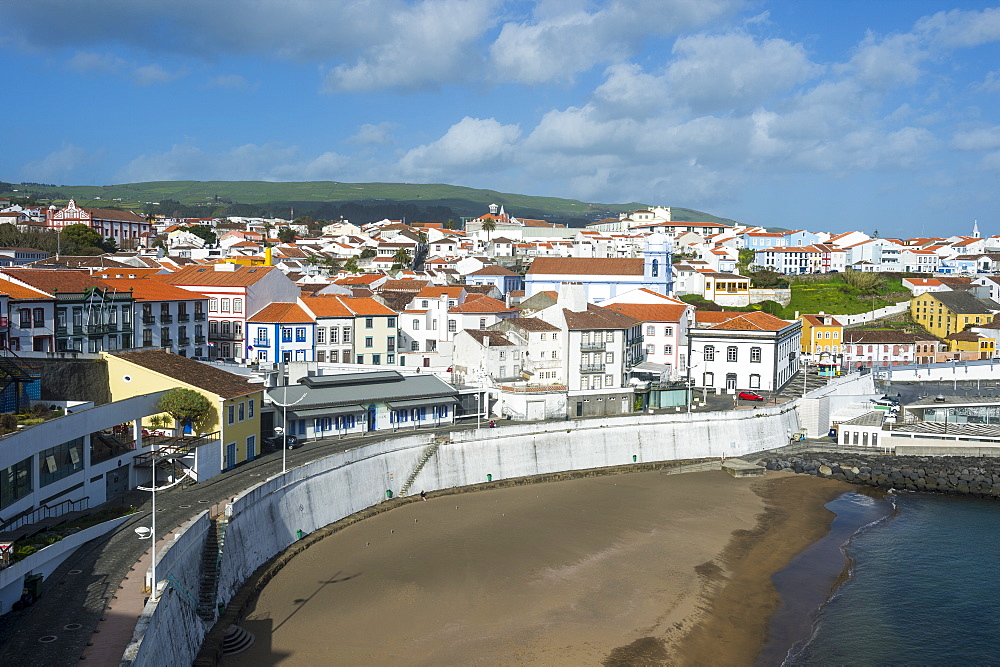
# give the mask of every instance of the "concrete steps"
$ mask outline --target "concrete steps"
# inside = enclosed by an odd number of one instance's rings
[[[426,448],[421,455],[415,468],[410,474],[401,488],[398,495],[402,497],[406,495],[410,489],[417,476],[426,464],[433,456],[437,451],[441,444],[445,442],[450,442],[450,438],[441,438],[435,437],[431,445]]]
[[[202,555],[201,577],[198,598],[198,616],[208,623],[214,623],[217,614],[216,599],[218,576],[218,570],[222,545],[224,541],[225,523],[224,518],[211,519],[211,526],[207,533]]]

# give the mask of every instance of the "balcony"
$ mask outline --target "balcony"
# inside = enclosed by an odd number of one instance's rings
[[[149,315],[142,315],[142,323],[145,325],[156,325],[156,320],[155,316]]]
[[[170,338],[162,338],[160,344],[161,347],[172,347],[174,344],[174,340]]]
[[[244,336],[240,333],[220,332],[218,333],[210,333],[210,338],[225,341],[242,341]]]
[[[605,369],[605,364],[602,363],[598,364],[580,364],[580,373],[604,373]]]
[[[270,347],[269,339],[265,337],[266,338],[257,338],[253,339],[252,344],[256,347]]]
[[[190,338],[188,337],[179,337],[178,340],[178,345],[181,347],[185,347],[189,345],[190,343]]]
[[[58,337],[66,337],[69,335],[68,330],[66,326],[56,326],[55,331],[55,335]]]
[[[198,322],[201,321],[205,321],[206,319],[206,314],[202,312],[196,312],[194,315],[194,321]]]
[[[180,323],[184,323],[189,322],[190,318],[190,316],[186,313],[180,313],[179,315],[178,313],[177,321]]]
[[[161,314],[160,316],[160,320],[162,324],[171,324],[173,321],[173,316],[168,314]]]
[[[194,341],[196,345],[200,345],[204,344],[206,340],[205,336],[201,335],[197,335],[194,337]]]
[[[599,351],[603,352],[606,348],[606,344],[603,342],[581,342],[581,351]]]
[[[626,342],[629,347],[636,345],[641,345],[644,341],[644,335],[639,335],[637,336],[629,337]]]

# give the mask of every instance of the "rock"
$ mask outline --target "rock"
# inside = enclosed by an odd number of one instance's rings
[[[820,465],[817,471],[820,476],[828,477],[832,475],[833,471],[830,467],[825,465]]]

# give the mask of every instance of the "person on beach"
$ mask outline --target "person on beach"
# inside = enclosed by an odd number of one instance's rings
[[[426,493],[423,489],[422,491],[421,489],[420,496],[423,501],[425,501],[427,500]]]

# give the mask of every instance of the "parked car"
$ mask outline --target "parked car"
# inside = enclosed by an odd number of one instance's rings
[[[738,395],[738,399],[754,401],[764,401],[765,397],[758,393],[750,391],[741,391]]]
[[[221,364],[236,364],[235,358],[231,357],[220,357],[215,360]]]
[[[291,435],[284,436],[280,435],[276,435],[265,439],[264,443],[266,451],[278,451],[283,445],[290,449],[295,449],[301,446],[303,442],[298,440],[297,436]]]

